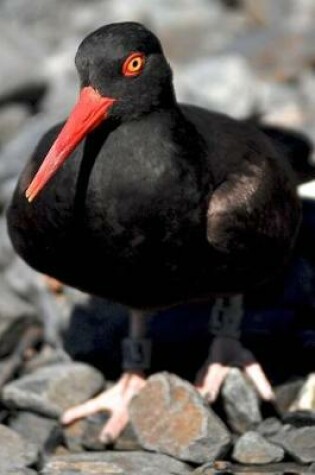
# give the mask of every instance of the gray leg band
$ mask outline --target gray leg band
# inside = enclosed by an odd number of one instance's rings
[[[142,338],[127,338],[123,340],[122,345],[123,369],[126,370],[144,370],[150,368],[151,358],[151,340]]]
[[[216,336],[235,338],[238,339],[240,336],[240,330],[243,313],[243,299],[241,295],[223,298],[217,298],[212,309],[209,327],[212,334]]]

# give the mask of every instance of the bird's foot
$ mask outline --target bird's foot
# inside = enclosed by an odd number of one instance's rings
[[[274,393],[270,384],[261,366],[250,351],[243,347],[240,341],[233,338],[220,336],[215,338],[212,344],[210,356],[207,362],[199,372],[196,379],[196,387],[201,395],[207,399],[211,403],[216,400],[226,377],[229,371],[232,367],[237,367],[242,368],[245,373],[250,379],[263,400],[270,401],[274,400]]]
[[[141,372],[128,371],[124,372],[116,384],[96,397],[80,405],[68,409],[63,415],[61,421],[63,424],[67,425],[77,420],[99,412],[110,412],[110,416],[100,434],[100,440],[105,444],[109,444],[115,441],[125,428],[129,420],[128,409],[129,403],[134,396],[139,393],[146,383],[146,379]]]

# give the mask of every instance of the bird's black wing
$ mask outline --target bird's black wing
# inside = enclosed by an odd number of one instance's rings
[[[234,120],[220,114],[214,114],[202,109],[186,106],[184,110],[187,117],[194,122],[208,143],[209,159],[212,165],[212,175],[216,181],[213,192],[209,201],[207,219],[207,236],[209,244],[222,256],[226,256],[232,267],[252,268],[266,275],[273,269],[280,267],[290,254],[298,232],[301,216],[301,206],[296,189],[296,183],[288,160],[282,150],[274,145],[275,140],[252,124]]]

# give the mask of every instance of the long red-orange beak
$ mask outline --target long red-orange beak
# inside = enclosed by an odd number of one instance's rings
[[[35,198],[62,165],[82,139],[102,122],[108,116],[108,112],[110,108],[116,100],[112,98],[103,97],[95,90],[91,86],[82,88],[78,101],[71,112],[68,119],[48,153],[32,181],[28,187],[25,194],[26,198],[30,203]]]

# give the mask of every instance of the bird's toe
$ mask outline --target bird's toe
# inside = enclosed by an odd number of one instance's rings
[[[62,415],[61,422],[66,425],[70,424],[76,420],[86,417],[99,412],[109,412],[110,416],[100,435],[100,439],[103,443],[108,444],[116,440],[126,426],[129,420],[128,411],[129,404],[132,398],[139,393],[146,383],[146,379],[141,373],[129,371],[124,373],[115,385],[106,390],[96,397],[84,403],[69,409]]]

